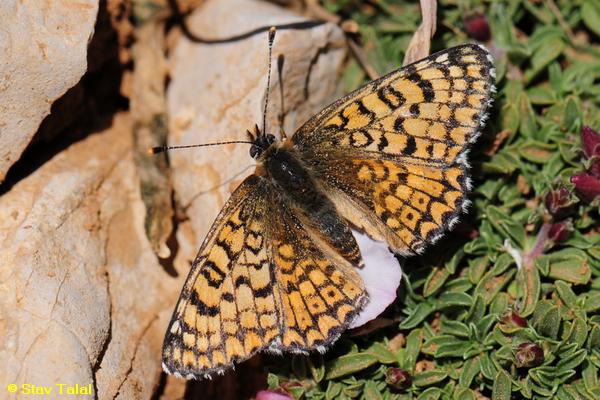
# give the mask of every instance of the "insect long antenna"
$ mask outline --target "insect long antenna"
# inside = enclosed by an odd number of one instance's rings
[[[285,112],[284,101],[283,78],[283,68],[285,59],[283,54],[279,54],[277,63],[278,69],[279,87],[280,91],[280,113],[279,117],[280,129],[281,138],[286,139],[287,137],[284,130]]]
[[[266,133],[266,120],[267,110],[269,98],[270,85],[271,75],[271,69],[272,47],[276,32],[276,28],[272,26],[269,30],[268,43],[268,67],[267,88],[266,95],[263,114],[262,134],[265,135]]]
[[[223,142],[219,142],[199,144],[190,145],[174,146],[160,146],[149,148],[148,151],[149,154],[156,154],[170,150],[184,149],[189,148],[212,146],[231,144],[254,144],[250,141],[225,141]]]

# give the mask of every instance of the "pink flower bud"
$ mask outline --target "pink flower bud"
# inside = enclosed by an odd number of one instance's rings
[[[393,367],[387,369],[386,374],[386,383],[396,389],[401,390],[405,390],[409,388],[412,384],[412,378],[410,374],[405,370],[398,368]]]
[[[554,242],[554,243],[558,243],[563,242],[567,240],[572,230],[572,225],[570,221],[566,220],[567,221],[562,221],[551,225],[548,234],[548,238]]]
[[[469,17],[464,20],[464,25],[468,35],[476,40],[483,42],[488,42],[491,38],[491,34],[489,25],[486,16],[482,14],[476,14]]]
[[[568,189],[563,186],[559,186],[561,187],[551,190],[546,195],[544,201],[546,208],[550,214],[556,218],[564,218],[571,211],[571,207],[570,194]]]
[[[542,348],[538,345],[534,343],[523,343],[518,346],[518,350],[515,355],[515,363],[518,368],[529,368],[537,366],[543,363],[544,359],[544,354]]]
[[[588,126],[584,126],[581,132],[582,142],[582,146],[585,157],[589,159],[596,156],[600,156],[600,134]]]
[[[527,327],[527,320],[521,316],[515,311],[510,311],[503,316],[502,321],[505,325],[510,325],[521,328]]]
[[[589,169],[588,167],[588,172],[594,176],[600,178],[600,156],[596,156],[591,163]]]
[[[586,172],[582,172],[571,177],[570,181],[574,184],[575,188],[575,192],[580,199],[586,203],[590,203],[600,196],[600,179]]]

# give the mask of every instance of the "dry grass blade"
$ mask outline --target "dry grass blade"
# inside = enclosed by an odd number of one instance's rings
[[[423,18],[422,22],[417,30],[412,37],[407,50],[403,63],[404,66],[428,56],[430,51],[430,41],[436,30],[436,24],[437,4],[435,0],[420,0],[422,18]]]

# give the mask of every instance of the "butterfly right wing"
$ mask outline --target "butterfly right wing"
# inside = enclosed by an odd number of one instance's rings
[[[215,221],[199,251],[182,291],[164,340],[163,351],[163,367],[166,372],[192,379],[197,379],[228,368],[235,361],[245,360],[257,351],[269,346],[281,335],[278,301],[274,293],[272,270],[266,245],[266,217],[270,186],[266,180],[252,174],[235,190]]]

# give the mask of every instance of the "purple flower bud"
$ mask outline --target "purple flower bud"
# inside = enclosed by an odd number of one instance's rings
[[[534,343],[523,343],[518,346],[518,349],[515,355],[515,363],[518,368],[529,368],[537,366],[543,363],[544,359],[544,353],[541,347]]]
[[[293,400],[293,397],[289,395],[289,394],[282,390],[261,390],[255,395],[255,400]]]
[[[571,177],[570,181],[574,184],[575,188],[575,192],[580,199],[586,203],[590,203],[600,196],[600,179],[586,172],[582,172]]]
[[[588,167],[588,172],[596,177],[600,178],[600,156],[596,156],[591,163],[589,169]]]
[[[468,35],[476,40],[483,42],[488,42],[491,38],[491,34],[489,25],[486,16],[482,14],[474,14],[464,20],[464,25]]]
[[[558,243],[563,242],[568,239],[569,235],[573,230],[571,222],[567,220],[552,224],[549,230],[548,234],[548,238],[554,242],[554,243]]]
[[[398,368],[393,367],[387,369],[386,374],[386,383],[396,389],[401,390],[405,390],[409,388],[412,384],[412,378],[410,374],[405,370]]]
[[[600,156],[600,134],[588,126],[584,126],[581,132],[582,142],[582,146],[585,157],[589,159],[596,156]]]
[[[544,201],[546,208],[550,214],[556,218],[563,218],[568,215],[571,210],[571,204],[570,200],[569,191],[565,186],[559,186],[561,187],[552,190],[546,195]]]
[[[507,313],[503,316],[502,321],[505,325],[510,325],[521,328],[526,327],[527,327],[527,320],[521,316],[514,310]]]

